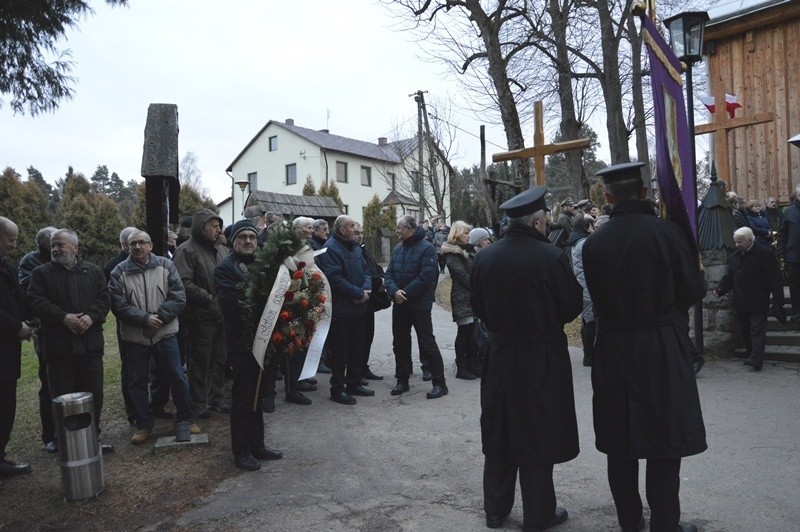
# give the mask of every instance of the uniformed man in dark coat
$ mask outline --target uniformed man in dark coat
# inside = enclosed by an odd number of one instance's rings
[[[656,217],[647,200],[640,169],[645,163],[624,163],[596,172],[603,178],[606,188],[605,199],[613,206],[610,221],[586,239],[583,249],[584,272],[598,327],[592,371],[594,425],[597,449],[607,455],[609,484],[622,530],[639,530],[643,524],[642,503],[638,490],[638,459],[647,459],[646,493],[651,515],[650,531],[696,530],[693,524],[680,525],[679,478],[681,459],[706,450],[705,432],[692,361],[693,348],[688,333],[687,308],[704,296],[703,278],[686,234],[675,223]]]
[[[484,505],[487,527],[499,528],[513,507],[517,471],[519,471],[523,505],[523,524],[525,530],[544,530],[567,520],[567,510],[557,506],[553,482],[553,465],[571,460],[579,454],[579,446],[570,357],[563,325],[576,319],[582,308],[582,290],[571,270],[566,255],[546,238],[546,187],[535,187],[518,195],[501,205],[511,221],[504,238],[476,254],[470,278],[472,309],[484,322],[489,332],[490,348],[484,367],[481,395],[481,429],[484,458]]]

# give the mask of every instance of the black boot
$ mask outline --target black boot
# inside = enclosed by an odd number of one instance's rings
[[[456,364],[457,370],[455,376],[457,379],[470,380],[474,380],[477,378],[467,367],[466,360],[456,360]]]

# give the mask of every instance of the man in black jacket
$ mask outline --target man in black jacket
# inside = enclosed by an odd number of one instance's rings
[[[592,366],[593,414],[597,449],[607,455],[609,483],[621,528],[625,531],[639,530],[643,524],[642,503],[638,488],[639,459],[647,459],[646,492],[651,514],[650,531],[697,531],[693,524],[680,525],[680,459],[706,450],[705,431],[692,361],[693,349],[688,333],[688,307],[703,297],[705,290],[696,255],[692,252],[688,236],[674,223],[657,217],[647,200],[640,169],[645,163],[622,163],[597,172],[606,185],[605,200],[613,206],[609,222],[585,240],[582,253],[585,279],[592,300],[598,329]]]
[[[384,270],[368,253],[364,243],[362,226],[355,222],[354,231],[354,238],[361,249],[372,280],[372,292],[368,301],[365,316],[365,336],[363,361],[362,378],[368,380],[383,380],[383,376],[374,373],[369,367],[369,358],[372,344],[374,339],[375,317],[375,312],[388,308],[391,304],[384,285]]]
[[[34,335],[34,347],[38,361],[38,376],[40,383],[40,388],[38,394],[40,419],[42,426],[41,438],[47,452],[54,453],[58,451],[57,442],[56,442],[50,391],[47,379],[47,371],[39,337]],[[50,262],[50,236],[57,228],[49,226],[38,230],[36,237],[37,249],[24,255],[19,264],[19,283],[26,293],[30,283],[30,277],[33,270],[40,265]]]
[[[213,275],[215,292],[223,314],[228,348],[233,370],[231,417],[231,441],[235,464],[238,468],[253,471],[261,468],[259,460],[273,460],[282,458],[282,452],[267,448],[264,444],[264,428],[262,400],[266,384],[259,376],[263,371],[248,348],[240,342],[243,314],[240,302],[246,298],[240,284],[249,276],[247,266],[253,263],[257,246],[258,234],[255,224],[248,220],[241,220],[232,226],[232,253],[225,257],[214,270]]]
[[[765,346],[767,315],[769,308],[771,294],[773,311],[779,320],[785,322],[783,287],[776,259],[771,249],[755,244],[754,234],[749,227],[741,227],[734,232],[734,239],[736,250],[731,257],[728,266],[728,271],[713,294],[718,298],[732,290],[734,295],[734,305],[740,325],[740,332],[749,357],[744,363],[759,372],[762,368]]]
[[[785,209],[781,226],[778,236],[777,246],[778,256],[784,261],[788,280],[792,310],[792,321],[800,321],[800,184],[795,189],[794,198],[790,205]]]
[[[54,398],[71,392],[88,391],[94,395],[95,420],[99,433],[100,429],[100,416],[103,404],[103,360],[104,348],[103,325],[110,307],[110,299],[105,278],[100,268],[78,257],[79,241],[76,233],[69,229],[59,229],[51,234],[51,262],[38,267],[33,271],[28,292],[28,303],[32,311],[41,321],[41,335],[51,393]]]
[[[26,311],[24,290],[19,286],[17,270],[7,257],[16,247],[18,228],[10,219],[0,216],[0,478],[31,472],[30,464],[16,463],[6,459],[5,450],[12,432],[16,409],[16,401],[17,381],[21,374],[21,341],[30,339],[34,331],[24,320]]]

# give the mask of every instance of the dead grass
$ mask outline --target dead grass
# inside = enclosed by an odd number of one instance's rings
[[[452,281],[449,276],[440,280],[437,286],[435,299],[438,304],[449,311],[451,310],[450,299],[450,293],[452,285]],[[575,347],[582,347],[582,342],[580,333],[581,323],[580,316],[571,323],[566,324],[564,329],[568,340],[568,345]]]
[[[126,420],[119,385],[120,360],[117,349],[113,316],[109,314],[109,322],[105,324],[106,338],[104,405],[101,422],[103,442],[113,444],[116,452],[104,457],[106,489],[98,498],[68,503],[63,501],[58,455],[46,454],[40,441],[40,423],[38,413],[38,395],[37,360],[30,343],[25,344],[23,356],[23,376],[18,382],[17,414],[11,441],[7,449],[9,459],[29,462],[34,472],[22,477],[4,480],[2,491],[3,504],[0,513],[0,530],[62,530],[66,529],[115,530],[137,528],[165,521],[193,504],[194,500],[214,489],[221,480],[236,473],[231,457],[229,423],[227,416],[216,414],[207,420],[200,420],[201,426],[209,435],[210,445],[157,453],[153,451],[155,438],[172,434],[172,421],[157,419],[153,436],[148,444],[136,447],[128,443],[133,430]]]

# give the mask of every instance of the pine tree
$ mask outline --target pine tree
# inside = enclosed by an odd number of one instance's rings
[[[364,235],[370,237],[375,236],[382,227],[383,218],[382,207],[379,198],[376,193],[365,206],[362,214],[363,220],[363,227]]]
[[[319,188],[317,192],[317,196],[327,197],[331,197],[335,202],[340,211],[344,214],[344,205],[341,199],[337,185],[334,181],[330,181],[326,184],[324,182]]]
[[[30,181],[22,182],[18,173],[13,168],[7,167],[0,177],[0,214],[10,219],[18,226],[19,232],[17,240],[17,247],[10,255],[11,259],[17,261],[26,253],[35,249],[35,236],[39,229],[51,224],[48,215],[47,205],[48,201],[45,195],[36,183]]]
[[[311,175],[308,175],[305,183],[302,190],[302,196],[312,196],[316,195],[316,188],[313,182]]]

